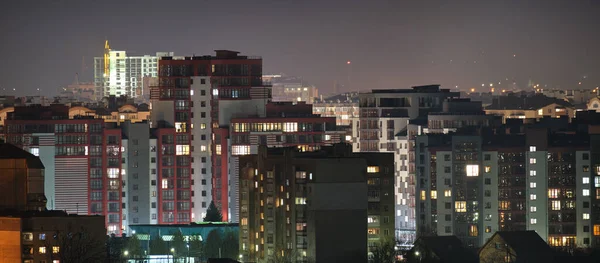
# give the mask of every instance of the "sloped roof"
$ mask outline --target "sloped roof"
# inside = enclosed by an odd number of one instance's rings
[[[35,169],[43,169],[45,168],[39,157],[36,156],[14,145],[6,143],[0,143],[0,159],[26,159],[27,164],[28,168]]]
[[[463,246],[461,241],[455,236],[425,236],[420,238],[416,241],[422,243],[426,247],[432,251],[442,262],[465,262],[463,263],[472,262],[478,262],[477,257],[469,250]]]
[[[519,262],[552,262],[555,255],[554,250],[534,231],[499,231],[494,235],[499,235],[506,243],[509,246],[513,249]]]

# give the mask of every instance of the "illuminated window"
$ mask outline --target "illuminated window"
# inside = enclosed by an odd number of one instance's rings
[[[200,147],[200,151],[202,152],[206,152],[207,151],[207,147],[205,145],[201,145]]]
[[[536,146],[530,146],[530,150],[528,151],[532,152],[536,152]]]
[[[537,224],[537,219],[535,218],[531,218],[530,221],[531,224],[534,225],[532,224]]]
[[[593,232],[594,236],[600,236],[600,225],[594,225],[593,228]]]
[[[499,204],[499,210],[509,210],[511,205],[510,201],[500,201]]]
[[[536,200],[537,199],[536,194],[531,194],[530,196],[530,200]]]
[[[584,196],[589,196],[590,194],[589,189],[583,189],[582,194]]]
[[[436,190],[432,190],[431,193],[431,199],[433,200],[437,199],[437,192]]]
[[[548,197],[551,198],[558,198],[560,194],[560,189],[549,189],[548,192]]]
[[[582,183],[585,184],[589,184],[590,182],[590,178],[588,177],[583,177],[582,179]]]
[[[420,197],[422,201],[426,200],[426,192],[425,190],[421,190],[420,193]]]
[[[204,128],[205,130],[207,126],[206,123],[201,123],[200,125],[200,129],[204,130]]]
[[[529,161],[530,164],[536,164],[536,158],[530,158]]]
[[[351,141],[352,139],[353,138],[349,135],[346,135],[345,138],[346,141]]]
[[[368,223],[375,223],[379,222],[378,217],[379,216],[368,216]]]
[[[530,212],[536,212],[537,211],[537,207],[535,206],[531,206],[530,208]]]
[[[583,220],[589,220],[590,218],[590,214],[588,213],[583,213],[582,216]]]
[[[188,145],[176,145],[176,155],[189,155],[190,153],[190,146]]]
[[[470,177],[474,177],[479,175],[479,165],[466,165],[466,176]]]
[[[451,197],[451,190],[445,190],[444,192],[444,196],[447,197]]]
[[[108,168],[107,170],[107,174],[108,178],[114,178],[112,179],[119,178],[119,169],[117,168]]]
[[[44,233],[40,233],[38,236],[39,240],[45,240],[46,238],[46,234]]]
[[[530,176],[536,176],[536,170],[530,170]]]
[[[595,187],[600,188],[600,176],[596,176],[595,178],[594,176],[594,181]]]
[[[536,182],[530,182],[530,188],[534,189],[535,187],[536,189]]]
[[[484,169],[485,173],[490,173],[491,171],[491,167],[489,166],[485,166]]]
[[[466,212],[466,201],[455,201],[455,212]]]
[[[477,225],[470,225],[469,232],[469,236],[478,236],[478,229]]]
[[[221,155],[221,145],[216,145],[215,150],[216,155]]]
[[[561,208],[561,201],[555,200],[554,199],[551,203],[551,209],[554,210],[560,210]]]
[[[327,134],[324,136],[324,140],[327,141],[331,140],[331,135]]]
[[[46,247],[39,247],[38,250],[39,254],[46,254]]]
[[[296,197],[295,202],[295,204],[300,205],[304,205],[308,204],[306,202],[306,198],[304,197]]]
[[[248,145],[235,145],[231,147],[232,155],[249,155],[250,153],[250,146]]]
[[[380,231],[380,229],[378,228],[368,228],[368,234],[371,235],[379,235]]]
[[[168,179],[162,179],[162,189],[167,189],[168,187]]]
[[[60,252],[60,247],[56,246],[53,246],[52,249],[52,253],[56,254]]]
[[[297,132],[298,130],[298,123],[286,122],[288,123],[284,123],[283,131],[286,132]]]
[[[584,165],[583,168],[583,172],[589,172],[589,166],[588,165]]]
[[[487,233],[491,233],[492,231],[492,230],[491,226],[486,226],[485,229],[486,234]]]
[[[377,166],[368,166],[367,168],[367,172],[370,173],[378,173],[379,171],[379,167]]]
[[[36,156],[39,156],[39,148],[30,148],[30,153]]]

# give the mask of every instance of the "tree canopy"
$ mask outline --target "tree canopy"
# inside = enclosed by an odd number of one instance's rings
[[[222,215],[218,208],[216,206],[212,200],[207,210],[206,215],[203,220],[205,222],[222,222],[223,220]]]

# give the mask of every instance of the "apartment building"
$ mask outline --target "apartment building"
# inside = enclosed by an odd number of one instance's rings
[[[369,206],[375,205],[366,198],[368,190],[379,191],[374,185],[367,185],[367,178],[376,179],[378,170],[384,173],[386,169],[391,173],[391,163],[384,167],[374,166],[379,158],[393,160],[376,153],[366,153],[360,156],[352,154],[349,145],[337,145],[330,147],[322,147],[320,151],[302,152],[295,147],[285,148],[268,148],[264,146],[259,148],[258,154],[240,156],[240,252],[242,261],[254,261],[281,258],[295,262],[330,262],[334,261],[355,262],[367,262],[367,242],[369,229],[374,229],[373,224],[368,228],[368,218],[378,221],[375,216],[368,217]],[[369,171],[373,176],[366,176]],[[368,159],[363,157],[371,155]]]
[[[513,231],[534,230],[551,246],[562,248],[584,247],[590,245],[593,232],[591,221],[591,172],[589,135],[562,133],[532,127],[516,134],[461,132],[454,134],[423,134],[416,138],[417,176],[417,229],[420,234],[455,235],[467,246],[480,247],[497,231]]]
[[[62,105],[42,106],[16,106],[14,112],[8,113],[4,128],[4,135],[5,142],[15,145],[39,157],[45,166],[44,188],[48,210],[62,210],[68,213],[83,215],[106,215],[106,227],[109,234],[121,234],[125,227],[122,223],[122,200],[123,176],[126,172],[122,167],[122,157],[123,153],[121,131],[113,124],[106,123],[101,119],[91,117],[79,116],[70,120],[67,107]]]

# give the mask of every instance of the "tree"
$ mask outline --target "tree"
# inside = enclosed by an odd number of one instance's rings
[[[204,256],[207,258],[219,258],[219,249],[221,248],[222,242],[221,231],[217,229],[212,229],[214,230],[210,231],[205,241],[204,246]],[[221,253],[222,255],[222,250]]]
[[[373,254],[372,263],[394,263],[396,259],[395,243],[397,243],[392,239],[385,239],[375,244],[375,245],[371,251]]]
[[[140,241],[137,236],[138,235],[133,235],[127,240],[126,251],[128,252],[128,256],[127,257],[131,259],[140,259],[144,257],[144,255],[143,250],[142,250]]]
[[[190,239],[190,255],[191,257],[200,258],[203,256],[203,243],[199,235],[193,235]]]
[[[206,215],[203,220],[205,222],[222,222],[223,220],[222,215],[218,208],[216,206],[212,200],[207,210]]]
[[[226,230],[223,234],[222,246],[222,257],[228,258],[235,259],[239,256],[239,242],[238,233],[234,231],[230,230]]]
[[[151,238],[149,242],[149,254],[154,255],[165,255],[167,254],[169,250],[167,244],[162,238],[160,235],[157,234],[152,237]]]
[[[170,234],[173,236],[169,249],[173,248],[175,251],[175,255],[173,256],[178,257],[187,256],[187,249],[183,234],[180,230],[177,230]]]

